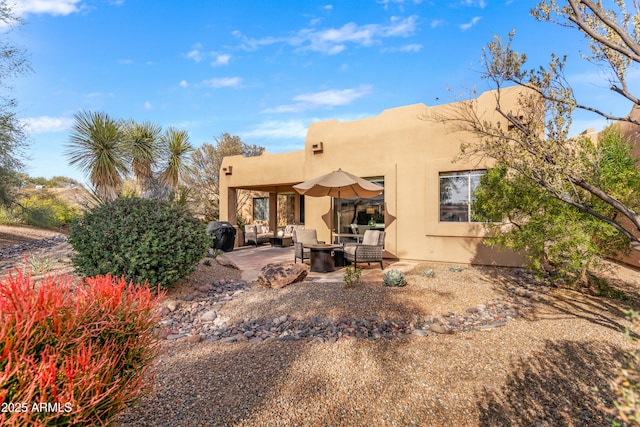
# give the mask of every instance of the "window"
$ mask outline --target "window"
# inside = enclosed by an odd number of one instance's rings
[[[379,195],[369,199],[355,197],[355,198],[335,200],[336,203],[333,215],[333,231],[337,233],[338,215],[338,211],[340,214],[340,224],[341,228],[340,233],[351,234],[351,224],[355,224],[363,226],[375,223],[378,229],[384,229],[384,191]],[[384,178],[379,177],[377,178],[367,178],[367,180],[384,187]]]
[[[487,171],[484,170],[469,171],[445,173],[440,173],[439,177],[440,203],[440,215],[439,217],[441,222],[474,222],[471,207],[474,198],[473,193],[479,184],[481,176]]]
[[[261,197],[259,198],[253,198],[253,213],[254,221],[268,221],[269,217],[269,197]]]

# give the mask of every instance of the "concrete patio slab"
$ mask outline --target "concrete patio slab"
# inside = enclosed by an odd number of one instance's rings
[[[260,269],[265,265],[269,263],[290,263],[294,261],[294,247],[273,247],[266,245],[262,245],[257,247],[251,246],[246,246],[235,249],[224,254],[239,267],[242,273],[241,278],[249,282],[257,280]],[[401,261],[391,262],[387,264],[386,260],[383,264],[387,265],[384,270],[380,269],[378,263],[372,263],[371,267],[365,264],[362,273],[361,280],[374,281],[382,281],[385,272],[391,269],[395,269],[404,272],[408,272],[416,266],[418,262]],[[321,282],[339,282],[343,281],[344,275],[344,268],[337,268],[335,271],[326,273],[309,272],[306,280]]]

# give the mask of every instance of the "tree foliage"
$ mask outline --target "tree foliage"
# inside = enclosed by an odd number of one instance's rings
[[[182,176],[189,170],[190,154],[193,150],[187,131],[170,128],[163,133],[160,126],[150,122],[138,123],[132,120],[126,121],[110,117],[107,113],[82,111],[76,114],[69,141],[67,155],[71,165],[78,166],[90,179],[93,188],[90,190],[98,201],[113,201],[123,191],[125,180],[131,177],[135,177],[140,195],[145,198],[167,198],[176,193]]]
[[[128,172],[128,151],[125,144],[125,135],[121,122],[105,113],[97,112],[82,111],[74,115],[74,122],[71,133],[68,155],[71,166],[77,166],[88,176],[98,196],[105,201],[113,200],[118,196],[123,184],[124,177]]]
[[[634,114],[619,116],[608,113],[594,105],[584,105],[576,96],[564,74],[567,57],[552,54],[548,65],[533,69],[526,69],[527,57],[511,48],[516,31],[509,34],[507,44],[497,37],[485,48],[483,77],[491,82],[496,89],[497,111],[509,125],[484,120],[474,101],[462,102],[462,108],[452,112],[450,120],[456,121],[461,127],[476,134],[477,140],[462,145],[463,156],[483,156],[493,159],[537,185],[544,194],[572,207],[613,228],[630,242],[630,248],[640,250],[640,186],[635,178],[606,173],[606,168],[618,168],[617,161],[633,162],[626,147],[610,152],[594,149],[583,139],[571,138],[569,134],[573,112],[577,109],[589,111],[607,119],[640,125]],[[627,77],[630,66],[639,64],[640,54],[638,4],[634,1],[630,7],[620,0],[609,2],[611,9],[606,9],[601,2],[569,0],[565,2],[549,0],[540,2],[532,11],[533,16],[540,21],[553,22],[582,32],[589,42],[591,53],[582,58],[611,70],[610,89],[631,105],[640,106],[640,100],[630,92]],[[515,107],[507,107],[503,100],[504,88],[514,84],[523,87]]]
[[[210,220],[217,220],[219,216],[219,189],[220,169],[225,156],[242,155],[246,157],[259,156],[264,152],[264,147],[245,144],[240,137],[224,133],[215,139],[215,145],[206,143],[192,153],[192,159],[193,167],[190,173],[186,175],[185,180],[186,185],[193,190],[192,194],[199,214]],[[238,209],[242,208],[248,196],[239,198],[237,205]]]
[[[609,224],[554,197],[530,179],[502,164],[488,170],[481,180],[480,186],[476,189],[473,210],[479,220],[486,218],[503,218],[502,222],[487,223],[490,233],[487,243],[524,252],[534,270],[559,272],[573,282],[578,281],[584,284],[589,281],[589,269],[603,258],[613,256],[628,249],[628,239]],[[590,164],[592,157],[598,164],[592,172],[591,180],[599,182],[609,192],[618,194],[637,186],[640,181],[640,174],[635,160],[630,154],[630,146],[624,140],[617,127],[613,126],[608,128],[601,134],[597,144],[586,137],[576,141],[585,157],[584,161]],[[612,216],[616,215],[616,211],[588,192],[580,191],[580,197],[585,205]]]
[[[9,37],[10,31],[20,23],[11,6],[6,0],[0,0],[0,22],[6,27],[4,36],[0,42],[0,205],[10,205],[14,197],[13,190],[17,182],[17,174],[23,166],[22,159],[23,151],[26,146],[26,135],[23,123],[17,119],[15,111],[17,103],[11,92],[11,80],[14,78],[30,71],[25,52],[11,42]]]

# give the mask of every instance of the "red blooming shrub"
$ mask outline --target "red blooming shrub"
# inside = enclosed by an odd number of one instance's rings
[[[16,269],[0,281],[0,425],[36,426],[65,425],[105,425],[127,404],[131,404],[149,386],[151,361],[157,353],[158,345],[153,333],[157,320],[157,305],[160,295],[156,296],[147,286],[137,286],[107,275],[86,279],[76,284],[72,276],[48,276],[38,282]]]

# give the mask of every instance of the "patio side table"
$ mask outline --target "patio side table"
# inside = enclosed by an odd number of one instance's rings
[[[315,272],[329,272],[335,270],[334,260],[331,253],[337,249],[341,249],[341,246],[328,244],[316,244],[307,246],[310,250],[310,271]]]
[[[272,247],[285,247],[292,246],[293,244],[292,237],[281,237],[275,236],[277,237],[273,237],[269,238],[270,243]]]

